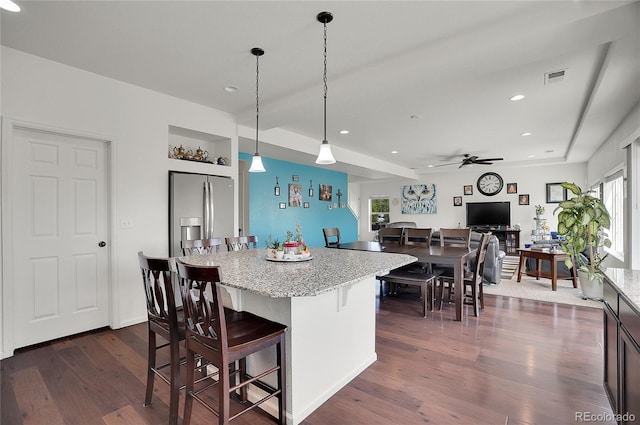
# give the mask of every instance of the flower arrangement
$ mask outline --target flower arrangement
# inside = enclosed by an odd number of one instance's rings
[[[539,216],[545,213],[545,208],[541,205],[536,205],[535,208],[536,215]]]

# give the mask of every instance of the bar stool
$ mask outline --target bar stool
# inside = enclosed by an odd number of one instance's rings
[[[178,425],[178,409],[180,385],[179,369],[181,364],[185,364],[185,359],[180,357],[180,341],[185,340],[184,316],[182,307],[176,307],[171,275],[170,262],[168,258],[153,258],[145,256],[140,250],[138,257],[143,280],[148,312],[148,358],[146,391],[144,407],[151,405],[154,385],[154,374],[170,386],[169,425]],[[170,362],[156,366],[156,356],[158,351],[167,347],[170,352]],[[157,334],[168,342],[157,346],[156,339]],[[169,367],[169,378],[161,371]]]
[[[220,424],[225,425],[242,414],[274,397],[278,399],[279,424],[286,425],[286,363],[285,334],[286,326],[263,318],[248,312],[240,312],[225,308],[222,303],[220,284],[221,280],[219,266],[198,266],[185,264],[178,258],[177,265],[185,313],[187,358],[186,393],[183,420],[183,425],[190,425],[193,400],[197,401],[217,416]],[[253,376],[248,375],[246,367],[246,356],[275,346],[276,365]],[[247,402],[248,385],[253,385],[268,395],[231,416],[230,410],[230,397],[240,390],[240,402]],[[199,380],[197,389],[194,374],[196,353],[200,355],[218,369],[210,375],[217,376],[217,380],[209,379]],[[275,373],[277,384],[275,388],[261,379]],[[203,394],[214,386],[218,387],[217,397],[209,397]],[[210,405],[212,400],[217,400],[217,406]],[[238,377],[240,382],[236,384]]]

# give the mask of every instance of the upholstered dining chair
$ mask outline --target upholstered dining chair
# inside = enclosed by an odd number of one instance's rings
[[[278,424],[286,425],[286,343],[285,334],[286,326],[263,318],[248,312],[228,309],[223,306],[220,285],[221,278],[219,266],[203,266],[187,265],[179,259],[176,261],[185,311],[187,360],[186,387],[183,421],[183,425],[190,425],[193,402],[195,400],[217,415],[219,424],[227,424],[231,420],[276,396],[278,403]],[[251,376],[247,373],[246,362],[247,355],[275,347],[275,366]],[[247,402],[248,385],[253,385],[267,394],[256,403],[247,403],[244,408],[237,406],[240,411],[231,414],[231,396],[239,395],[241,404]],[[218,370],[209,372],[211,378],[217,375],[217,379],[201,379],[195,380],[195,355],[200,355]],[[275,388],[262,381],[263,377],[275,374],[277,384]],[[217,396],[204,394],[209,390],[217,385]]]
[[[339,228],[336,227],[332,228],[322,228],[325,242],[325,247],[330,248],[336,248],[340,245],[341,241],[341,237]]]
[[[226,246],[221,238],[214,238],[212,239],[184,240],[181,243],[182,254],[185,256],[194,255],[200,255],[214,253],[218,252],[224,247],[226,251]]]
[[[144,406],[151,406],[154,384],[154,375],[158,377],[170,386],[169,425],[178,425],[178,409],[180,386],[180,365],[185,363],[180,356],[180,342],[185,339],[184,316],[182,307],[176,307],[170,263],[169,258],[153,258],[145,256],[141,250],[138,256],[146,298],[148,318],[148,347],[146,392]],[[156,365],[156,358],[157,352],[167,348],[169,352],[169,362],[161,365]],[[158,335],[167,342],[158,345],[157,340]],[[165,371],[168,367],[169,375]]]
[[[257,248],[258,237],[253,235],[251,236],[227,237],[226,236],[225,241],[228,251],[239,251]]]
[[[409,248],[410,247],[429,249],[431,244],[432,230],[431,228],[414,228],[408,227],[403,229],[401,244]],[[415,262],[402,267],[401,270],[407,272],[432,274],[431,263]],[[397,294],[397,283],[388,282],[389,286],[389,293]],[[380,280],[380,293],[383,294],[383,285],[384,281]]]

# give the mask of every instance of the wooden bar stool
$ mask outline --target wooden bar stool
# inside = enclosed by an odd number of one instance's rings
[[[143,280],[148,312],[148,359],[146,393],[144,406],[149,406],[152,401],[155,374],[170,386],[169,425],[178,425],[178,409],[180,385],[179,371],[180,365],[185,363],[185,359],[180,357],[180,341],[185,340],[184,317],[182,307],[176,307],[169,258],[151,258],[146,256],[140,251],[138,257]],[[156,356],[158,351],[167,347],[170,352],[170,362],[156,366]],[[157,345],[157,334],[167,342],[163,344]],[[169,367],[169,377],[162,371]]]
[[[190,425],[193,401],[196,400],[217,416],[219,424],[225,425],[242,414],[274,397],[278,399],[278,424],[286,425],[286,363],[285,334],[286,326],[263,318],[248,312],[240,312],[225,308],[222,303],[220,284],[221,280],[219,266],[197,266],[185,264],[178,259],[177,265],[185,312],[187,359],[186,393],[183,420],[183,425]],[[248,375],[246,367],[246,356],[275,346],[276,362],[275,366],[254,376]],[[240,401],[246,404],[248,385],[252,385],[263,391],[266,395],[254,404],[251,404],[232,415],[230,411],[230,397],[240,391]],[[196,353],[200,355],[217,368],[210,379],[199,379],[197,389],[194,374]],[[274,388],[261,379],[275,373],[277,384]],[[217,397],[209,397],[203,393],[216,386],[218,391]],[[211,404],[212,400],[217,400],[217,407]],[[240,382],[236,384],[238,377]]]

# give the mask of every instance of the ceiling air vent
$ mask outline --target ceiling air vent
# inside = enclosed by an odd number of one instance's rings
[[[562,81],[566,79],[566,68],[565,70],[561,70],[550,72],[545,73],[544,76],[544,81],[545,85],[548,84]]]

